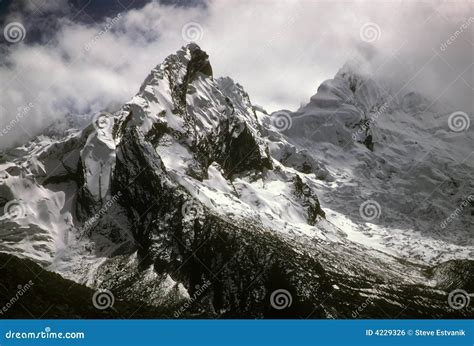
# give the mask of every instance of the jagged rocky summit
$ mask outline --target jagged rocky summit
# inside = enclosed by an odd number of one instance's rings
[[[150,308],[142,316],[171,317],[235,317],[254,318],[277,317],[319,318],[390,317],[462,317],[471,314],[471,309],[455,310],[447,304],[448,286],[439,276],[452,277],[461,268],[472,268],[472,262],[465,259],[450,260],[449,265],[414,261],[352,239],[345,230],[329,218],[317,194],[330,195],[329,187],[338,180],[329,164],[306,149],[290,135],[298,127],[298,118],[291,118],[296,126],[286,133],[277,127],[272,117],[253,105],[243,87],[229,78],[215,78],[207,54],[193,42],[172,55],[151,71],[136,95],[117,112],[97,114],[89,126],[60,138],[43,136],[7,153],[1,165],[0,195],[5,213],[0,219],[0,251],[35,262],[67,279],[96,290],[102,289],[111,291],[116,301],[143,304]],[[128,304],[121,317],[140,317],[127,315],[130,309]],[[316,96],[311,102],[324,107]]]

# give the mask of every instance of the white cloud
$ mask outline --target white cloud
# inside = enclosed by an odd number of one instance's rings
[[[415,88],[437,97],[441,94],[461,110],[472,107],[473,68],[467,69],[472,62],[473,23],[444,51],[440,51],[440,45],[449,38],[472,13],[472,3],[461,2],[448,6],[443,3],[370,2],[282,1],[222,1],[214,0],[203,6],[188,8],[167,6],[154,2],[141,9],[129,11],[98,25],[89,25],[63,20],[53,41],[44,46],[20,44],[11,45],[4,64],[0,69],[1,89],[0,130],[15,119],[18,107],[24,107],[30,103],[35,105],[18,125],[0,138],[0,148],[10,144],[15,140],[24,140],[30,134],[34,134],[50,121],[70,113],[96,112],[111,105],[124,103],[135,93],[151,68],[185,44],[181,32],[183,25],[189,22],[198,22],[204,30],[200,46],[209,53],[215,76],[229,75],[242,84],[250,94],[252,100],[270,110],[282,108],[295,109],[315,93],[319,83],[333,76],[348,59],[362,58],[372,51],[369,69],[394,78],[401,85],[412,79],[407,88]],[[368,44],[361,41],[359,30],[367,22],[376,23],[380,28],[380,36],[368,49]],[[465,69],[464,75],[454,81]]]

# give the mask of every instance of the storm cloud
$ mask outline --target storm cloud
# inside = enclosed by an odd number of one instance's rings
[[[472,113],[474,77],[473,63],[474,15],[472,2],[411,2],[359,1],[349,2],[327,1],[214,1],[203,2],[151,2],[132,8],[116,6],[105,15],[97,16],[86,3],[82,8],[72,8],[66,1],[58,1],[46,8],[11,6],[3,21],[4,41],[1,48],[2,55],[0,69],[0,148],[11,146],[39,133],[52,122],[68,115],[78,116],[89,115],[105,109],[114,110],[133,96],[150,70],[164,59],[189,41],[195,41],[209,54],[215,76],[230,76],[243,85],[254,102],[271,111],[283,108],[295,110],[315,93],[320,83],[334,76],[346,62],[357,62],[363,72],[374,78],[389,80],[401,90],[421,92],[455,110]],[[20,24],[16,36],[7,37],[7,26],[13,23]]]

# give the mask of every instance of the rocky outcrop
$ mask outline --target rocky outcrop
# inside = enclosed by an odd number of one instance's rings
[[[320,318],[386,317],[384,311],[391,317],[465,317],[470,311],[451,311],[446,302],[447,290],[460,284],[458,270],[436,268],[432,275],[447,278],[436,289],[420,283],[428,272],[425,266],[401,262],[348,240],[346,235],[326,219],[317,195],[319,179],[332,180],[327,170],[306,151],[298,150],[271,129],[269,116],[258,117],[248,95],[239,84],[228,78],[215,79],[206,53],[193,43],[170,56],[150,72],[137,94],[115,114],[100,114],[101,119],[75,135],[28,151],[18,162],[25,174],[29,174],[28,189],[9,189],[9,199],[27,196],[32,185],[38,194],[52,199],[41,213],[32,212],[20,221],[25,229],[43,237],[34,240],[35,260],[40,261],[42,251],[49,255],[42,264],[91,287],[110,289],[119,301],[144,302],[150,310],[137,312],[135,316],[171,317]],[[4,252],[13,249],[24,257],[29,255],[11,246],[5,230],[0,229]],[[62,314],[78,314],[89,318],[92,311],[66,308]],[[343,91],[357,92],[359,86],[352,82],[335,86]],[[342,101],[317,97],[312,101],[336,107]],[[80,303],[89,298],[91,291],[81,286]],[[35,212],[48,198],[26,205]],[[17,186],[18,178],[7,173],[7,183]],[[20,223],[2,221],[1,226],[9,228]],[[404,278],[406,270],[415,273],[413,280]],[[280,308],[281,298],[274,298],[283,293],[284,308]],[[37,294],[50,299],[45,289]],[[18,169],[14,166],[7,167],[12,175]],[[323,92],[332,88],[330,83],[321,88]],[[36,150],[42,151],[39,155],[30,154]],[[49,216],[56,213],[59,221]],[[64,234],[71,236],[62,242]],[[22,236],[18,243],[28,238]]]
[[[303,181],[299,175],[296,175],[294,179],[294,192],[295,196],[299,199],[306,212],[306,216],[308,224],[312,225],[316,225],[317,217],[319,216],[324,218],[325,214],[321,207],[318,199],[314,190],[313,190],[305,183]]]

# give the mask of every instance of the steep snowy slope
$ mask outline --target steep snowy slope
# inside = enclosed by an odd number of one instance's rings
[[[350,317],[370,297],[371,303],[360,315],[365,317],[382,316],[381,310],[397,316],[466,316],[471,310],[454,311],[448,307],[446,287],[437,287],[440,274],[451,276],[459,265],[455,264],[440,271],[427,265],[429,261],[413,262],[413,258],[383,241],[364,242],[378,230],[369,232],[365,222],[353,218],[353,199],[363,199],[365,191],[339,189],[351,176],[344,176],[344,169],[349,169],[335,153],[340,139],[348,137],[337,128],[325,141],[311,141],[313,152],[300,147],[302,143],[283,135],[273,117],[256,111],[244,89],[230,78],[214,78],[207,54],[192,43],[169,57],[149,74],[135,96],[116,113],[97,114],[90,126],[60,139],[42,137],[7,154],[2,165],[1,195],[4,213],[0,218],[1,251],[32,259],[67,278],[94,288],[108,288],[120,299],[130,299],[167,310],[188,303],[198,292],[201,300],[187,310],[186,315],[258,317]],[[323,98],[316,96],[302,113],[324,108],[340,110],[342,118],[350,120],[358,110],[358,105],[345,105],[328,91]],[[270,300],[272,293],[282,289],[290,293],[292,304],[285,310],[275,309]],[[451,245],[459,259],[469,258],[469,246]],[[427,240],[440,254],[449,253],[446,242]],[[301,124],[308,130],[320,120],[314,116],[314,123]],[[367,154],[353,142],[361,156]],[[293,131],[300,120],[295,115]],[[470,261],[461,261],[463,265],[472,266]],[[327,203],[320,205],[318,195]]]
[[[292,121],[292,126],[283,132],[297,148],[305,148],[312,159],[321,163],[330,171],[331,178],[318,180],[318,194],[326,211],[328,221],[344,230],[351,239],[399,256],[424,263],[437,263],[452,258],[472,258],[474,254],[473,242],[474,218],[474,186],[472,173],[474,169],[474,133],[468,122],[470,115],[447,110],[440,105],[416,93],[394,88],[389,84],[363,76],[346,66],[333,79],[323,83],[307,105],[296,112],[286,114]]]

